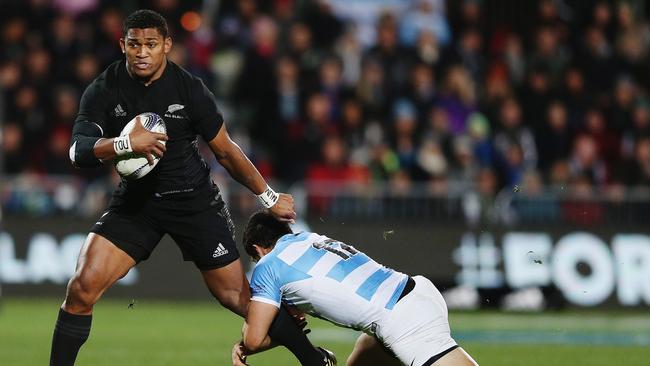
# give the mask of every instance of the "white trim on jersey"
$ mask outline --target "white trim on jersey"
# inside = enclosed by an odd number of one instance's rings
[[[257,296],[253,296],[251,299],[251,301],[255,301],[272,305],[277,306],[275,307],[279,308],[281,307],[280,303],[263,297]]]

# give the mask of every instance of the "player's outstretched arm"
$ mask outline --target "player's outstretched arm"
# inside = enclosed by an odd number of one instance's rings
[[[291,221],[295,220],[296,216],[293,199],[291,195],[281,193],[277,193],[270,188],[254,165],[250,161],[240,148],[230,137],[224,123],[215,138],[210,141],[209,145],[217,160],[229,173],[234,179],[256,194],[262,203],[277,219],[285,221]]]

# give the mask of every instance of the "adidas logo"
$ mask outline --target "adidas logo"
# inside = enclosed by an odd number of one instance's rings
[[[213,254],[213,258],[215,258],[228,254],[228,250],[226,249],[225,248],[222,243],[219,243],[216,249]]]
[[[115,107],[114,111],[114,115],[117,117],[123,117],[127,115],[126,111],[124,111],[124,110],[120,104],[119,104]]]

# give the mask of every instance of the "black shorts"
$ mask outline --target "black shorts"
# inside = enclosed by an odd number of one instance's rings
[[[222,267],[233,262],[239,258],[234,237],[234,224],[219,191],[216,186],[201,199],[208,200],[208,204],[197,205],[200,209],[192,210],[180,199],[176,205],[170,205],[168,200],[165,204],[151,200],[135,209],[124,205],[111,205],[92,228],[91,232],[103,236],[125,252],[137,262],[147,259],[165,234],[169,234],[179,247],[185,261],[193,261],[200,270],[208,270]]]

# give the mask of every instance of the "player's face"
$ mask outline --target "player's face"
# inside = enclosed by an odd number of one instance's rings
[[[158,78],[162,73],[166,55],[170,52],[172,44],[171,37],[164,38],[156,28],[132,28],[127,31],[126,37],[120,39],[120,45],[126,56],[127,67],[130,74],[142,80],[148,81],[152,81]]]

